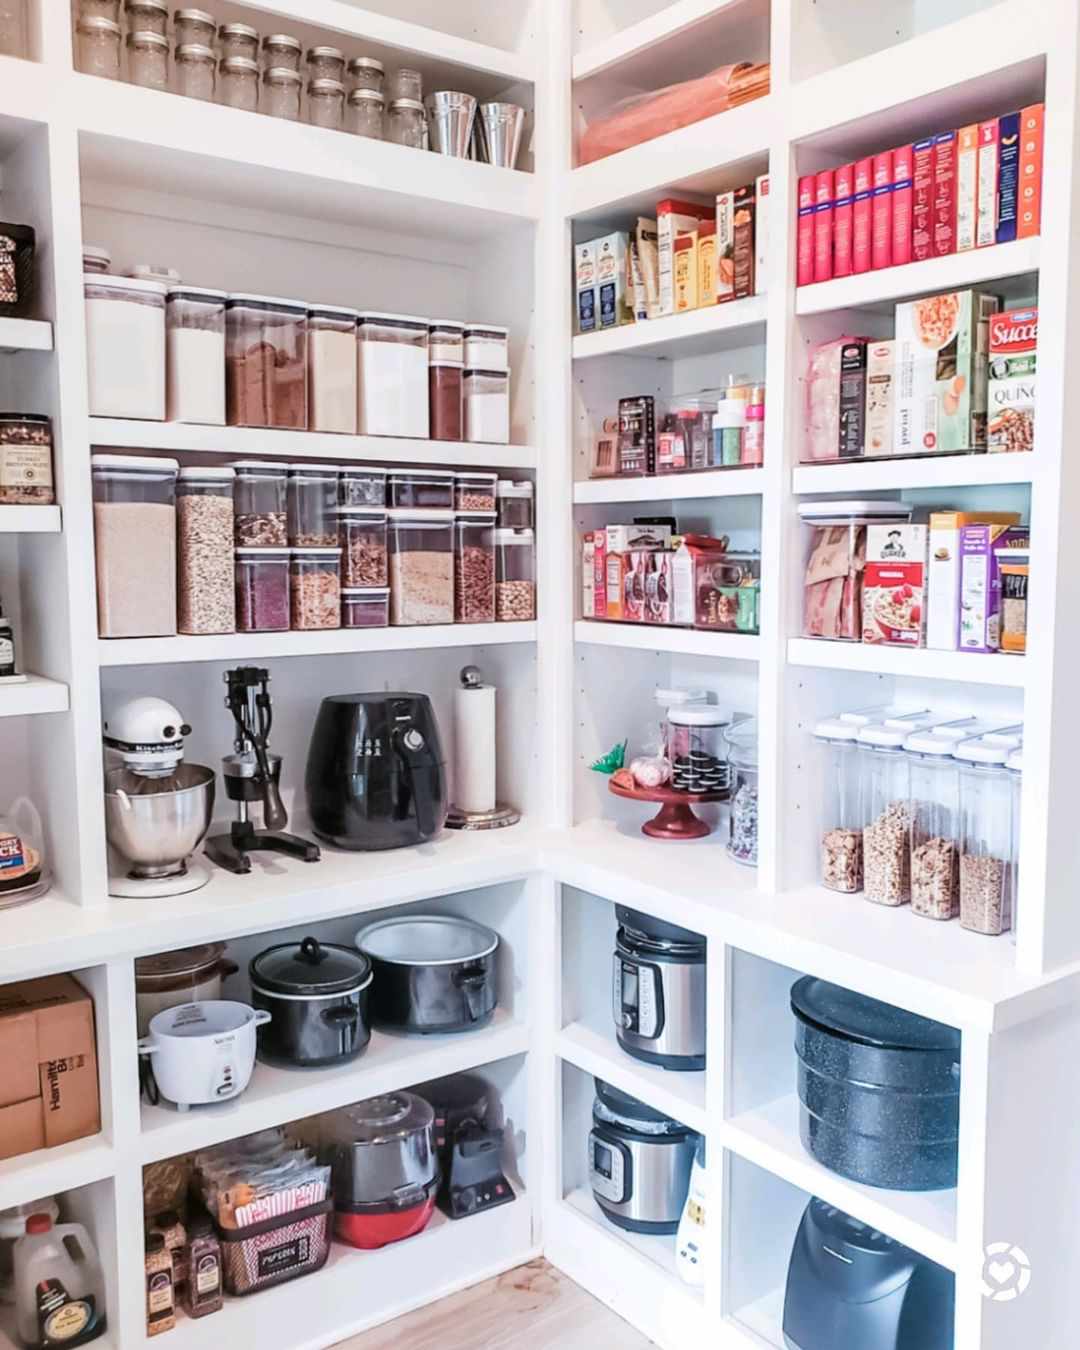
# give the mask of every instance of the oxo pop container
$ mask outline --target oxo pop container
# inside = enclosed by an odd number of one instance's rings
[[[310,429],[314,431],[355,435],[357,430],[358,405],[357,330],[357,311],[338,307],[320,307],[311,309],[309,316],[309,399]]]
[[[173,287],[168,290],[166,309],[167,365],[167,417],[169,421],[220,426],[225,425],[225,314],[226,296],[224,292],[192,287]]]
[[[173,636],[177,630],[176,519],[175,492],[179,466],[177,460],[116,455],[93,455],[91,461],[93,491],[99,633],[106,638]]]
[[[394,470],[389,474],[387,500],[390,508],[449,511],[454,507],[454,472],[449,470],[429,469]]]
[[[308,313],[306,305],[270,297],[238,294],[229,296],[226,309],[226,375],[228,425],[306,430],[308,425]]]
[[[454,623],[454,516],[451,510],[424,510],[392,509],[388,512],[390,520],[390,549],[391,621],[395,626]]]
[[[837,640],[862,641],[862,598],[867,529],[870,523],[905,523],[910,521],[914,508],[900,501],[840,501],[802,502],[798,513],[809,533],[803,588],[804,608],[803,635]]]
[[[288,544],[287,505],[288,466],[271,461],[240,461],[233,464],[236,475],[234,492],[235,514],[235,541],[238,548],[284,547]]]
[[[375,587],[354,589],[343,588],[341,593],[342,627],[346,629],[359,629],[389,626],[389,604],[390,592],[389,587]]]
[[[822,720],[815,726],[814,737],[822,751],[821,804],[821,882],[826,888],[844,893],[856,893],[863,888],[863,826],[860,772],[862,761],[857,743],[858,725],[835,718]]]
[[[360,313],[359,318],[359,434],[429,439],[428,323],[426,319],[375,313]]]
[[[962,743],[955,751],[960,765],[960,922],[966,930],[992,936],[1003,934],[1012,928],[1012,781],[1006,764],[1015,747],[1007,738],[988,736]]]
[[[288,526],[289,542],[292,547],[334,548],[338,543],[338,526],[336,514],[338,499],[338,469],[336,465],[298,463],[288,466]]]
[[[382,508],[387,505],[387,469],[379,467],[352,465],[342,467],[339,477],[339,504],[344,507],[357,507]]]
[[[495,529],[494,536],[496,551],[496,585],[495,590],[496,620],[501,621],[530,621],[536,618],[535,540],[533,530]]]
[[[166,287],[162,283],[92,273],[84,277],[86,309],[89,413],[94,416],[162,421],[166,415]]]
[[[291,550],[287,547],[238,547],[235,551],[236,624],[237,632],[263,632],[286,631],[290,628],[290,564]]]
[[[727,728],[725,735],[730,771],[731,802],[727,851],[732,859],[744,865],[757,867],[758,863],[758,813],[759,779],[758,741],[756,719],[748,719]]]

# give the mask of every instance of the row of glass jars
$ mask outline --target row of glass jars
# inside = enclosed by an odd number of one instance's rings
[[[814,735],[824,751],[821,845],[821,881],[827,888],[848,893],[862,892],[869,901],[888,906],[910,905],[918,916],[945,921],[958,917],[964,929],[997,936],[1014,928],[1018,854],[1019,795],[1022,772],[1021,726],[990,728],[971,718],[948,721],[925,712],[894,715],[850,713],[818,723]]]

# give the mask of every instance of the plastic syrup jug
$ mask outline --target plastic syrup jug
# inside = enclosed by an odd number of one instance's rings
[[[100,1337],[106,1329],[103,1271],[96,1251],[85,1226],[75,1223],[54,1224],[47,1213],[37,1213],[28,1218],[25,1235],[15,1242],[14,1257],[16,1304],[18,1334],[24,1345],[33,1348],[81,1346]]]

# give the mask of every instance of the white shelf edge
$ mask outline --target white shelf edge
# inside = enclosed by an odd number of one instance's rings
[[[0,1161],[0,1210],[87,1185],[113,1175],[118,1161],[115,1151],[103,1135],[99,1134],[63,1145],[36,1151]]]
[[[868,459],[842,463],[807,464],[795,468],[792,473],[792,490],[797,495],[854,491],[872,491],[1032,483],[1036,477],[1039,468],[1037,455],[1018,453],[979,453],[965,455],[931,456],[908,459]]]
[[[593,44],[574,56],[572,66],[572,79],[576,82],[601,74],[629,59],[665,43],[669,39],[682,35],[726,10],[738,9],[745,0],[676,0],[667,4],[657,13],[627,27],[608,38]]]
[[[764,492],[765,476],[763,469],[737,469],[733,468],[695,473],[666,474],[647,477],[602,479],[576,482],[574,486],[574,502],[578,505],[660,501],[683,501],[742,496],[760,495]]]
[[[708,632],[664,626],[594,620],[578,620],[574,626],[575,641],[595,645],[626,649],[644,650],[757,662],[760,656],[760,640],[757,635]]]
[[[787,658],[789,665],[897,676],[937,679],[1004,688],[1023,688],[1026,681],[1026,658],[1014,655],[916,649],[813,638],[793,638],[788,641]]]
[[[582,360],[617,354],[663,357],[668,354],[677,355],[682,345],[707,346],[709,338],[724,339],[729,347],[730,339],[745,336],[746,345],[762,340],[767,313],[767,298],[764,294],[595,332],[576,335],[573,340],[573,359]]]
[[[69,687],[64,683],[28,673],[26,681],[8,684],[0,682],[0,718],[66,712],[69,707]]]
[[[61,508],[57,506],[0,505],[0,533],[58,533],[62,530]]]
[[[0,317],[0,352],[32,351],[41,352],[49,352],[53,350],[53,326],[49,321],[10,317]]]

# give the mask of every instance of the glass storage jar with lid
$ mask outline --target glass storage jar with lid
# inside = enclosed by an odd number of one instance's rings
[[[163,37],[167,36],[168,18],[168,0],[125,0],[124,10],[129,32],[153,32]]]
[[[152,32],[130,32],[126,39],[129,79],[132,84],[143,87],[167,90],[169,73],[168,68],[169,46],[167,38]]]
[[[349,308],[328,306],[311,309],[309,313],[309,424],[312,431],[356,435],[358,411],[357,311]]]
[[[301,42],[291,34],[275,33],[264,37],[262,43],[263,64],[265,69],[287,69],[299,74],[303,48]]]
[[[235,470],[227,467],[182,468],[178,478],[176,496],[178,559],[178,632],[185,634],[223,634],[235,631],[234,542],[234,492]]]
[[[288,517],[289,543],[294,548],[338,548],[338,532],[336,514],[338,495],[338,470],[336,465],[293,464],[289,466],[288,487]]]
[[[256,60],[234,56],[220,60],[218,71],[218,100],[225,106],[252,112],[258,111],[259,87],[259,68]]]
[[[290,549],[286,547],[238,547],[235,551],[236,625],[239,632],[259,632],[288,631],[290,627]]]
[[[387,469],[375,466],[352,465],[341,467],[339,483],[339,504],[346,507],[385,507],[387,503]]]
[[[175,58],[177,92],[184,96],[205,101],[214,101],[216,61],[212,48],[206,45],[189,43],[176,47]]]
[[[308,49],[306,59],[309,79],[313,81],[325,79],[341,83],[345,77],[345,55],[340,49],[329,45],[316,45]]]
[[[455,621],[461,623],[488,623],[495,621],[495,515],[493,511],[484,513],[458,513],[455,518]]]
[[[174,459],[99,454],[91,457],[93,494],[99,634],[106,638],[174,636],[177,630],[176,516],[175,491],[179,465]]]
[[[199,8],[186,7],[177,9],[174,14],[174,34],[177,47],[189,44],[197,44],[212,49],[214,44],[217,24],[213,15]]]
[[[308,305],[273,297],[232,294],[226,304],[226,381],[228,425],[235,426],[273,427],[306,431],[308,423],[307,379],[308,371],[307,338]]]
[[[397,626],[405,626],[452,623],[454,619],[454,516],[451,510],[435,510],[391,509],[390,514],[390,549],[391,622]]]
[[[660,721],[658,727],[659,737],[656,743],[657,752],[670,760],[678,747],[678,742],[672,738],[667,715],[671,709],[699,705],[706,705],[709,701],[708,692],[703,689],[657,688],[653,691],[654,702],[660,711]]]
[[[497,550],[496,567],[496,619],[501,622],[530,621],[536,618],[535,543],[533,530],[496,529],[495,542]]]
[[[509,370],[509,329],[501,326],[470,322],[464,326],[465,363],[468,367],[489,370]]]
[[[422,103],[423,99],[423,80],[420,72],[411,68],[398,68],[392,77],[391,82],[390,95],[392,100],[407,100]]]
[[[464,438],[463,368],[460,362],[438,362],[432,361],[429,365],[430,438],[434,440],[460,443]]]
[[[759,777],[757,719],[747,719],[730,726],[725,733],[730,771],[731,798],[727,852],[734,861],[750,866],[758,866],[758,817]]]
[[[510,437],[509,372],[505,370],[483,370],[465,368],[463,382],[465,440],[471,443],[508,444]]]
[[[360,629],[389,626],[390,587],[350,589],[343,587],[341,595],[342,627],[346,629]]]
[[[471,512],[496,513],[496,494],[497,474],[493,472],[475,471],[462,471],[454,474],[455,509],[460,512]]]
[[[350,93],[347,100],[345,122],[345,129],[353,134],[381,140],[384,136],[384,123],[385,103],[382,95],[376,91],[368,88],[357,88]]]
[[[732,715],[721,708],[703,703],[683,703],[667,709],[667,751],[672,767],[672,789],[693,794],[717,793],[730,794],[731,772],[725,731],[732,723]]]
[[[326,129],[341,130],[343,125],[345,94],[344,86],[340,81],[327,78],[309,80],[307,88],[307,119],[310,124]]]
[[[360,433],[366,435],[381,435],[429,439],[428,323],[426,319],[408,316],[363,312],[359,316]]]
[[[413,508],[451,510],[454,504],[454,471],[448,470],[420,468],[390,471],[388,479],[388,503],[391,508]]]
[[[221,24],[218,30],[218,36],[221,59],[242,58],[257,62],[259,54],[259,35],[257,30],[250,25],[240,22]]]
[[[1012,939],[1016,943],[1019,929],[1019,889],[1021,846],[1023,751],[1021,747],[1011,752],[1006,762],[1011,795],[1011,811],[1010,815],[1011,837],[1010,857],[1011,867],[1011,883],[1013,900]]]
[[[357,56],[349,61],[347,69],[350,92],[360,89],[366,89],[380,94],[384,93],[385,75],[384,65],[375,58],[364,56]]]
[[[174,287],[168,291],[166,309],[167,365],[167,417],[168,421],[221,426],[225,424],[225,293],[204,288]]]
[[[121,31],[119,24],[104,18],[88,18],[79,20],[77,28],[78,68],[81,72],[107,79],[118,80],[120,76]]]
[[[237,548],[285,548],[288,543],[287,510],[287,493],[288,473],[286,465],[261,461],[240,461],[233,464],[236,475],[234,496],[235,506],[235,541]]]
[[[385,510],[345,507],[338,507],[335,512],[339,531],[339,542],[342,548],[342,588],[355,589],[387,586],[388,582],[387,514]]]
[[[340,584],[341,562],[341,548],[292,548],[290,566],[291,627],[295,631],[338,629],[341,625]]]
[[[530,481],[517,482],[499,479],[496,488],[498,523],[499,528],[528,529],[535,529],[534,510],[534,484]]]
[[[273,67],[264,71],[261,111],[267,115],[287,120],[299,120],[301,99],[302,79],[298,73],[283,67]]]
[[[113,22],[120,23],[120,0],[79,0],[79,15],[80,19],[91,18],[105,18]],[[24,0],[17,0],[13,5],[12,0],[4,0],[4,6],[8,9],[24,7]],[[0,14],[5,12],[0,8]]]
[[[863,888],[863,827],[860,775],[862,762],[857,743],[858,726],[835,717],[819,721],[814,730],[815,741],[822,747],[820,861],[821,884],[829,889],[844,893],[856,893]]]
[[[389,140],[395,144],[418,149],[426,149],[427,133],[426,113],[423,103],[412,99],[396,99],[390,103],[388,120]]]
[[[166,287],[160,283],[107,275],[85,275],[89,412],[93,416],[160,421],[165,419],[166,323]]]
[[[960,923],[968,931],[995,936],[1008,932],[1012,925],[1012,871],[1010,863],[1012,846],[1012,783],[1006,764],[1015,747],[983,737],[961,743],[955,750],[960,766]]]

